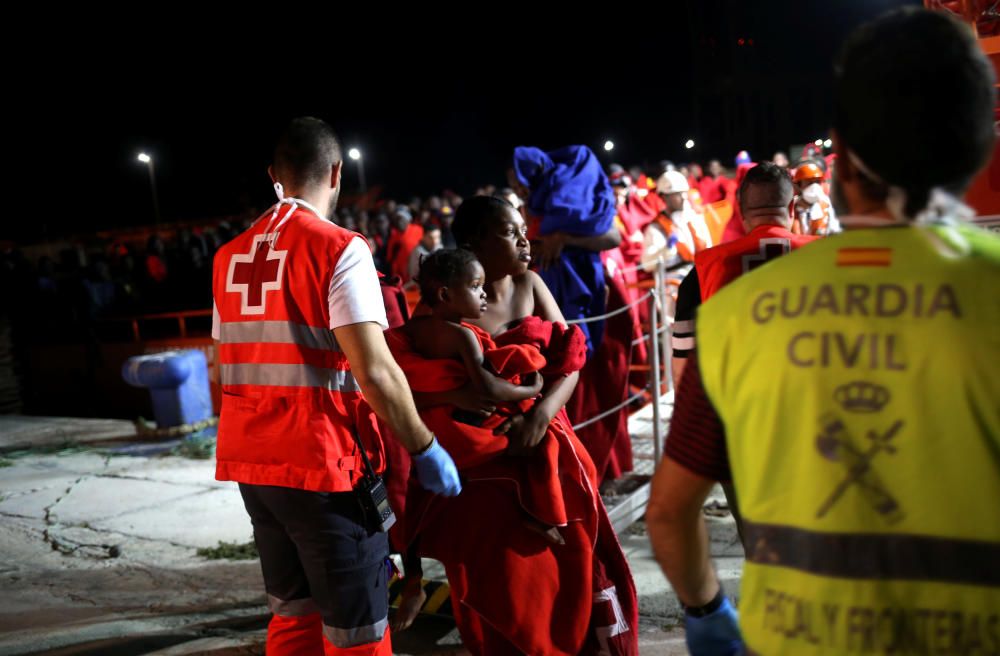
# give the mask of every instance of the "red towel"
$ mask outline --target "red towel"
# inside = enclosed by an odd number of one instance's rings
[[[545,377],[564,375],[580,370],[586,360],[586,338],[580,330],[560,323],[549,322],[535,316],[529,316],[502,334],[492,339],[497,347],[533,347],[544,354],[545,364],[539,369]],[[496,365],[497,353],[503,348],[497,348],[493,350],[484,350],[484,357],[491,362],[499,376],[508,377]],[[486,339],[491,339],[487,334]]]

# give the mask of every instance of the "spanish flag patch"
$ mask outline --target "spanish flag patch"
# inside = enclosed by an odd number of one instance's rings
[[[836,265],[840,267],[853,266],[886,267],[891,265],[892,255],[892,248],[840,248],[837,253]]]

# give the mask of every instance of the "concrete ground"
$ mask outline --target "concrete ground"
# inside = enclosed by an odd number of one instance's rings
[[[0,654],[261,654],[267,616],[257,560],[210,560],[196,554],[199,548],[216,547],[220,542],[247,543],[252,531],[235,484],[214,481],[214,462],[163,453],[163,445],[135,442],[126,422],[0,417],[0,551],[5,555],[0,567]],[[643,654],[685,654],[678,601],[654,561],[642,522],[637,522],[620,535],[640,594],[640,648]],[[458,650],[461,642],[450,619],[423,615],[412,629],[393,637],[397,654],[448,654]],[[726,588],[735,593],[743,563],[733,521],[725,511],[710,511],[712,552]],[[442,577],[440,566],[427,562],[427,577]],[[720,491],[709,505],[722,499]]]

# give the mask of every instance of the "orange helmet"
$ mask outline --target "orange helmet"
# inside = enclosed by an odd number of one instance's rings
[[[823,171],[817,164],[810,162],[806,162],[797,167],[795,170],[793,178],[794,182],[799,182],[811,180],[821,180],[825,178]]]

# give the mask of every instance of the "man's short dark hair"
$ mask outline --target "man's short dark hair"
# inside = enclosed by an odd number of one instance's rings
[[[979,47],[971,29],[945,13],[907,8],[890,12],[856,30],[845,43],[835,63],[833,126],[841,140],[871,171],[889,185],[901,187],[908,193],[906,212],[911,217],[925,207],[932,188],[939,187],[959,195],[989,158],[994,140],[994,71]],[[877,185],[861,171],[866,193],[882,200],[887,192],[884,185]]]
[[[309,187],[329,182],[331,168],[341,161],[341,147],[334,131],[326,122],[314,117],[301,117],[292,120],[280,137],[275,148],[273,165],[275,176],[285,184],[300,187]]]
[[[738,190],[738,197],[742,209],[747,210],[770,208],[789,207],[794,195],[794,187],[789,173],[786,169],[768,161],[759,163],[748,170],[743,179]]]

